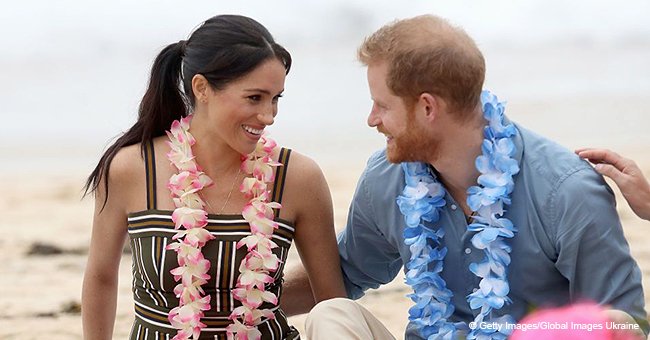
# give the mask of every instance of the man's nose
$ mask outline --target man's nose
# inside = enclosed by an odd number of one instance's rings
[[[367,124],[371,127],[373,127],[378,126],[381,121],[378,112],[379,111],[376,104],[373,103],[372,107],[367,119]]]

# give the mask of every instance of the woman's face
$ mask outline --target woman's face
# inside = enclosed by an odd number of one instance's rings
[[[278,101],[284,89],[286,74],[285,66],[278,60],[273,58],[262,63],[247,75],[228,84],[224,89],[215,90],[208,86],[206,109],[209,122],[221,139],[233,149],[242,154],[247,154],[253,151],[265,128],[273,123],[278,109]]]

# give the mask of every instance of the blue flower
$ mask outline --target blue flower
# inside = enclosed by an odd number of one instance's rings
[[[477,186],[470,187],[467,192],[467,204],[477,214],[467,230],[475,233],[471,241],[475,248],[484,250],[485,256],[482,262],[470,264],[469,270],[481,279],[478,290],[466,296],[471,308],[480,310],[474,321],[482,321],[511,301],[508,297],[507,267],[510,263],[511,247],[504,241],[515,236],[517,230],[510,220],[503,217],[505,207],[511,203],[510,196],[514,188],[514,176],[520,171],[518,163],[513,157],[517,152],[513,138],[518,133],[514,125],[506,122],[504,114],[505,106],[491,93],[484,91],[481,95],[484,116],[489,125],[484,130],[485,138],[481,146],[482,154],[476,159],[475,166],[480,173]],[[409,310],[409,318],[417,328],[422,337],[428,339],[456,339],[458,332],[470,331],[465,323],[453,323],[449,321],[454,309],[451,299],[453,295],[440,275],[447,250],[442,244],[444,229],[434,224],[439,221],[441,208],[445,206],[445,189],[434,177],[427,164],[413,162],[401,164],[406,185],[396,201],[405,220],[404,241],[411,253],[409,261],[405,264],[406,276],[405,280],[413,289],[413,293],[407,296],[415,303]],[[469,332],[468,339],[505,339],[511,330],[474,329]],[[432,228],[425,226],[425,222],[432,224]],[[495,320],[512,317],[506,315]]]
[[[508,283],[504,280],[496,277],[488,277],[481,280],[479,286],[483,293],[487,295],[493,292],[498,296],[503,297],[507,296],[509,292],[509,287]]]
[[[471,241],[473,246],[478,249],[484,249],[488,248],[489,244],[497,239],[499,232],[498,228],[487,228],[482,231],[477,233],[472,237]]]
[[[471,263],[469,267],[470,271],[479,277],[486,277],[489,275],[490,271],[490,263],[488,262],[483,262],[479,263]]]
[[[490,245],[488,248],[489,250],[486,255],[491,258],[496,262],[494,263],[500,263],[506,266],[510,264],[511,260],[509,253],[510,253],[511,249],[508,245],[503,242],[495,242],[495,244]],[[503,275],[498,273],[496,274]]]
[[[471,186],[467,191],[468,196],[467,201],[468,206],[474,211],[478,211],[481,206],[487,206],[491,205],[495,203],[506,194],[507,190],[504,186],[491,187],[487,187]]]

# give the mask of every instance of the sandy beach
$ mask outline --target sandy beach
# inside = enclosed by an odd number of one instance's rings
[[[1,184],[5,192],[0,199],[0,213],[3,217],[0,233],[0,261],[4,264],[0,268],[0,292],[0,339],[81,339],[81,320],[79,310],[81,287],[92,218],[92,199],[80,200],[80,191],[84,178],[83,174],[68,174],[49,177],[43,176],[24,178],[13,176],[3,176]],[[396,336],[401,337],[406,323],[406,315],[411,302],[404,296],[409,292],[400,274],[396,280],[378,290],[368,292],[361,302],[383,321]],[[646,303],[650,302],[650,223],[636,218],[617,191],[618,209],[633,254],[643,271]],[[335,220],[338,228],[344,226],[348,205],[364,161],[358,161],[349,168],[333,167],[324,163],[323,168],[331,188],[335,207]],[[133,317],[131,295],[130,255],[125,253],[120,267],[119,294],[114,339],[127,338]],[[631,151],[645,171],[646,175],[650,175],[650,159],[643,159],[642,154]],[[295,326],[302,330],[305,316],[297,316],[289,319]],[[295,249],[288,263],[299,263]],[[51,253],[29,255],[30,251],[38,253]],[[42,245],[40,249],[33,248],[38,244]]]

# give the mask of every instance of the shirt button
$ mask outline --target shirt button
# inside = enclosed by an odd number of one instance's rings
[[[452,210],[456,210],[457,208],[458,207],[454,204],[453,204],[450,206]]]
[[[470,254],[472,252],[470,248],[465,248],[464,252],[466,253],[464,254]]]

